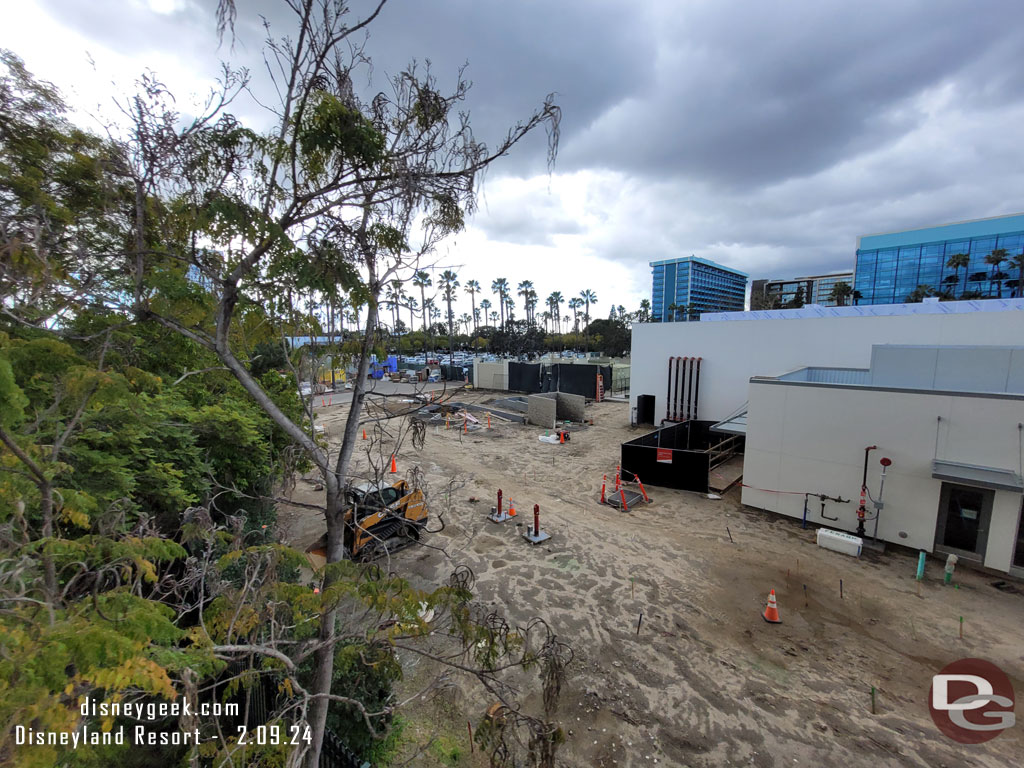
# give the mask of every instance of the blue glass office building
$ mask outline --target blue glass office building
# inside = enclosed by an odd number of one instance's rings
[[[656,322],[667,322],[697,319],[701,312],[740,311],[744,310],[747,274],[710,261],[692,256],[688,257],[650,262],[653,272],[652,299],[652,320]]]
[[[903,303],[918,286],[927,286],[936,295],[947,295],[952,298],[971,298],[1018,297],[1018,267],[1011,261],[1024,250],[1024,213],[914,230],[858,237],[854,283],[855,303],[861,305]],[[1005,250],[1006,261],[998,265],[986,263],[984,258],[998,249]],[[967,254],[969,264],[956,268],[948,264],[955,254]]]

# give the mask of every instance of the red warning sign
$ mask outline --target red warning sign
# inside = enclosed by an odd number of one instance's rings
[[[656,462],[665,463],[672,463],[672,456],[671,449],[657,448]]]

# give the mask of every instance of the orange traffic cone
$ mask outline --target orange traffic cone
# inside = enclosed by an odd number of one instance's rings
[[[509,509],[508,513],[509,517],[516,517],[516,512],[514,506],[514,502],[510,497],[509,502]]]
[[[762,616],[766,622],[776,624],[781,624],[782,622],[779,616],[774,589],[771,589],[766,608]]]
[[[395,455],[393,453],[391,460],[391,465],[390,472],[393,473],[397,473],[397,467]]]
[[[364,441],[367,440],[367,437],[365,429],[363,429],[362,432],[362,438]]]
[[[565,435],[564,431],[560,431],[559,434],[560,440],[560,444],[564,444],[565,440]]]
[[[605,495],[605,491],[607,476],[603,475],[601,491],[600,503],[604,504],[606,499]]]

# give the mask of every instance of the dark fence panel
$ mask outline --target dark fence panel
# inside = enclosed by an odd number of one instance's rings
[[[604,375],[605,388],[606,392],[611,392],[612,370],[611,366],[600,366],[584,364],[557,364],[551,367],[555,368],[554,376],[558,387],[552,391],[581,395],[591,399],[596,398],[597,386],[597,374]]]
[[[530,393],[541,393],[541,365],[510,362],[508,366],[508,390]]]
[[[706,493],[709,489],[709,454],[703,451],[669,450],[669,461],[658,461],[658,448],[654,447],[634,445],[627,443],[621,446],[621,463],[624,476],[630,479],[637,474],[645,485],[671,488]]]
[[[709,432],[713,421],[688,421],[659,429],[622,444],[620,451],[620,462],[624,473],[639,475],[644,484],[707,493],[709,489],[709,478],[711,455],[708,449],[715,443],[720,442],[720,437]]]

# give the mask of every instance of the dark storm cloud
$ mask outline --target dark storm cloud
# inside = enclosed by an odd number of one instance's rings
[[[659,28],[657,77],[637,87],[632,97],[598,119],[565,153],[571,164],[601,163],[607,167],[659,176],[678,174],[732,185],[761,184],[815,172],[843,159],[897,140],[925,119],[912,100],[926,90],[952,81],[962,100],[973,107],[999,106],[1005,98],[1019,98],[1021,83],[1019,53],[1024,47],[1021,5],[1009,2],[967,7],[960,2],[921,2],[869,3],[770,3],[724,2],[687,4],[676,18],[663,18]]]
[[[464,77],[474,84],[465,105],[478,138],[492,145],[501,140],[509,128],[535,111],[550,92],[564,111],[563,136],[567,139],[631,94],[637,83],[649,81],[654,77],[649,26],[644,12],[626,12],[609,0],[522,0],[512,3],[489,0],[448,0],[441,2],[390,0],[370,27],[365,52],[372,60],[372,82],[356,82],[369,95],[387,87],[387,79],[401,72],[413,60],[428,61],[442,88],[453,88],[459,68],[468,64]],[[221,57],[250,69],[257,92],[270,93],[261,53],[266,19],[274,36],[290,35],[296,26],[292,12],[277,0],[237,0],[236,38],[217,46],[213,16],[216,0],[196,0],[178,12],[159,16],[139,5],[126,8],[123,2],[81,2],[77,0],[41,0],[54,15],[91,38],[129,55],[158,51],[184,51],[214,76]],[[503,163],[505,171],[544,172],[547,141],[541,134],[529,138]],[[363,18],[376,6],[369,0],[351,1],[350,23]]]
[[[588,177],[585,223],[565,212],[564,202],[540,189],[493,197],[473,223],[491,238],[524,245],[549,244],[556,233],[579,238],[594,256],[641,267],[645,261],[694,253],[744,269],[756,277],[852,267],[856,235],[1018,211],[1024,172],[1016,137],[1024,117],[1024,6],[1019,1],[901,0],[753,2],[749,0],[657,0],[640,4],[589,0],[498,2],[494,0],[391,0],[371,28],[367,51],[374,61],[372,93],[413,59],[429,60],[441,84],[450,86],[463,62],[474,85],[467,104],[477,136],[493,144],[515,120],[526,117],[550,91],[564,109],[561,152],[554,173]],[[179,52],[212,76],[218,59],[227,55],[252,69],[258,90],[268,88],[260,59],[263,14],[278,35],[295,28],[283,4],[274,0],[238,0],[237,42],[217,49],[212,14],[215,0],[194,0],[177,13],[158,16],[137,3],[42,0],[66,24],[125,53]],[[544,136],[537,135],[495,166],[490,179],[546,173]],[[366,14],[372,2],[352,2],[353,20]]]

